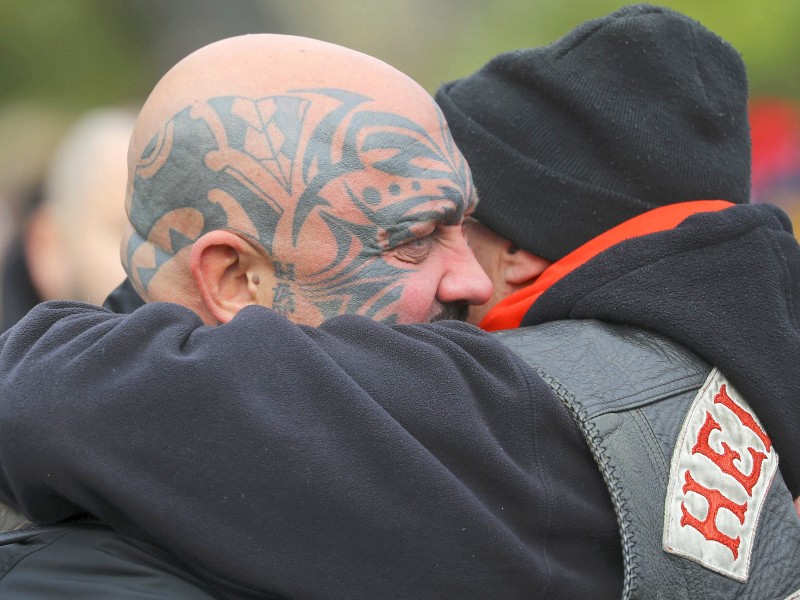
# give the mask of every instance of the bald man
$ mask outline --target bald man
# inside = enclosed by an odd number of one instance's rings
[[[291,342],[324,335],[324,330],[300,330],[282,317],[312,327],[341,314],[361,315],[388,325],[464,318],[469,305],[487,302],[492,286],[468,247],[462,225],[477,203],[470,172],[432,98],[411,79],[376,59],[332,44],[291,36],[253,35],[217,42],[190,55],[164,76],[143,106],[130,141],[127,209],[130,225],[122,240],[121,256],[130,285],[149,307],[169,306],[188,327],[236,322],[235,326],[204,330],[236,341],[250,358],[214,358],[223,372],[202,375],[208,383],[238,370],[257,377],[236,392],[224,383],[214,391],[220,407],[235,395],[249,403],[266,393],[249,385],[274,387],[270,397],[299,377],[297,389],[325,390],[326,405],[353,401],[363,393],[358,385],[333,388],[328,367]],[[136,583],[139,569],[148,572],[157,584],[178,598],[205,597],[206,585],[189,575],[182,579],[180,562],[144,542],[159,538],[135,532],[135,539],[83,529],[50,531],[22,544],[2,547],[14,556],[30,554],[25,569],[15,569],[0,580],[0,592],[29,593],[30,572],[75,571],[77,564],[90,565],[95,577],[71,577],[70,595],[82,596],[110,586],[134,597],[149,597],[149,588]],[[255,369],[285,355],[306,355],[310,363],[277,379]],[[130,455],[131,445],[156,450],[173,436],[147,440],[132,431],[121,441]],[[132,409],[129,394],[140,395],[117,378],[113,366],[109,374],[114,396]],[[157,354],[170,349],[158,342],[156,354],[143,353],[135,360],[147,371],[167,366]],[[267,355],[244,339],[253,336],[282,342]],[[355,406],[330,414],[369,420],[376,407],[363,411]],[[65,594],[62,580],[44,578],[39,593]],[[186,372],[172,381],[178,388],[201,381]],[[108,397],[99,371],[92,397]],[[381,444],[373,432],[352,443]],[[468,339],[479,333],[456,325],[455,331]],[[309,416],[322,414],[310,395]],[[284,496],[293,503],[303,497],[298,489]],[[386,334],[377,330],[358,334],[380,339]],[[127,429],[128,418],[119,413],[114,420]],[[148,324],[162,330],[161,316],[155,316]],[[222,462],[210,469],[227,468],[228,458],[219,452]],[[192,390],[185,399],[203,404]],[[123,485],[120,498],[135,498]],[[125,340],[118,349],[135,350]],[[236,492],[237,502],[252,495]],[[270,307],[249,313],[250,306]],[[151,496],[160,506],[164,495]]]
[[[246,304],[266,305],[300,323],[315,325],[340,313],[362,314],[387,323],[406,323],[458,317],[470,305],[487,301],[491,285],[467,247],[460,225],[475,207],[476,198],[465,161],[453,143],[440,112],[427,93],[408,78],[375,59],[338,47],[291,36],[251,36],[212,45],[187,57],[160,81],[143,108],[130,145],[132,190],[127,205],[131,226],[124,243],[122,261],[138,294],[146,301],[175,301],[193,310],[208,324],[226,323]]]
[[[398,118],[344,93],[327,105],[342,80],[360,97],[394,99],[396,74],[358,55],[305,40],[301,60],[270,36],[231,40],[179,65],[143,115],[144,134],[133,141],[132,230],[123,248],[132,282],[150,302],[127,317],[72,304],[42,306],[0,341],[1,495],[37,522],[53,523],[88,511],[123,533],[154,541],[170,552],[173,575],[183,566],[220,597],[375,598],[618,598],[623,595],[701,597],[788,597],[800,584],[790,567],[800,553],[800,528],[773,449],[793,447],[791,347],[784,343],[796,307],[785,294],[797,289],[800,252],[777,211],[740,205],[748,179],[743,66],[734,51],[701,26],[669,11],[642,7],[588,25],[563,42],[577,46],[633,40],[606,66],[627,85],[605,87],[638,102],[645,89],[657,125],[674,115],[653,99],[699,93],[724,103],[691,104],[693,119],[679,119],[690,143],[662,145],[674,160],[694,161],[695,145],[717,133],[707,150],[732,150],[734,163],[712,163],[712,191],[732,191],[731,202],[704,199],[706,179],[699,180],[690,203],[667,194],[664,207],[607,193],[608,215],[584,199],[592,187],[582,184],[556,199],[571,218],[560,224],[560,253],[599,221],[612,228],[529,281],[530,253],[504,239],[482,255],[488,266],[520,287],[500,317],[554,322],[493,337],[455,322],[390,327],[363,316],[399,323],[435,316],[454,301],[440,283],[473,267],[452,217],[470,211],[450,188],[465,189],[448,136],[409,123],[432,123],[426,109]],[[645,329],[570,319],[583,316],[652,324],[716,360],[755,360],[780,342],[771,370],[717,369],[677,343]],[[635,83],[648,69],[627,70],[621,56],[666,66],[701,65],[703,73],[660,93]],[[527,53],[512,53],[496,70],[513,85],[505,94],[458,95],[480,104],[518,99]],[[297,78],[319,77],[326,85],[272,90],[273,65],[309,59]],[[517,203],[506,222],[538,224],[528,213],[539,190],[503,197],[486,185],[495,206]],[[288,181],[299,162],[305,175],[275,217],[270,204],[288,187],[262,171],[284,161]],[[740,294],[760,295],[767,316],[755,330],[741,319]],[[313,132],[279,154],[268,141],[302,123]],[[494,168],[511,182],[552,172],[517,169],[510,153]],[[266,119],[298,98],[321,98],[323,117],[292,109]],[[489,293],[480,281],[460,288],[460,305]],[[311,322],[345,311],[362,314],[329,317],[318,328],[290,323],[280,312]],[[714,511],[739,518],[702,521],[703,497]],[[732,78],[734,89],[705,85],[722,73]],[[583,55],[554,46],[541,51],[563,58]],[[753,413],[768,415],[774,447]],[[745,331],[748,344],[713,345]],[[550,183],[563,192],[573,179],[555,175]],[[789,452],[781,464],[791,476],[798,466]],[[686,36],[716,49],[699,55]],[[576,164],[606,154],[576,151]],[[727,475],[727,484],[717,491],[701,487]],[[709,326],[686,318],[698,314],[717,317]],[[507,150],[487,141],[471,152]],[[784,293],[762,294],[779,277]],[[610,226],[624,209],[641,213]],[[597,71],[596,60],[566,69]],[[422,173],[438,182],[428,193]],[[713,176],[730,167],[733,181]],[[545,144],[564,136],[533,137]],[[230,97],[227,86],[250,95]],[[588,208],[579,220],[571,206]],[[247,82],[229,81],[229,69]]]

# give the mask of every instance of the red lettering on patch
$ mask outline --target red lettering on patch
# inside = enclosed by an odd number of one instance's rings
[[[714,402],[725,406],[735,414],[742,424],[754,432],[760,439],[769,453],[771,446],[771,440],[755,420],[751,414],[737,404],[727,393],[726,385],[722,384],[719,391],[714,398]]]
[[[720,509],[725,508],[734,514],[743,525],[747,508],[747,502],[740,504],[735,503],[725,496],[718,490],[706,488],[698,483],[692,478],[691,473],[687,470],[685,474],[685,483],[682,489],[684,493],[691,491],[701,495],[705,498],[708,504],[708,509],[705,519],[701,521],[691,514],[686,507],[685,503],[681,503],[682,517],[680,522],[681,526],[690,526],[698,530],[707,540],[719,542],[728,548],[732,552],[734,559],[738,558],[738,548],[741,540],[739,536],[733,538],[721,532],[716,525],[716,516]]]
[[[723,430],[719,424],[710,413],[706,412],[706,419],[699,433],[697,442],[692,449],[692,453],[700,453],[707,457],[713,462],[725,473],[734,477],[747,491],[748,496],[752,496],[752,489],[760,478],[762,461],[766,458],[766,454],[749,447],[747,449],[753,460],[753,465],[750,475],[746,474],[734,465],[734,461],[741,458],[740,453],[731,449],[727,443],[722,442],[723,453],[716,452],[709,444],[709,438],[713,430]],[[715,403],[719,396],[715,397]]]
[[[714,571],[741,582],[747,582],[760,514],[763,508],[778,466],[778,458],[770,440],[748,403],[717,369],[712,369],[703,385],[699,388],[685,418],[673,453],[665,506],[663,545],[665,551],[697,562]]]
[[[735,560],[738,556],[739,537],[733,538],[722,533],[717,527],[715,521],[718,511],[722,508],[729,510],[744,524],[747,502],[740,504],[733,501],[718,490],[704,487],[696,482],[687,469],[683,492],[691,491],[702,495],[708,503],[708,512],[705,519],[701,521],[691,514],[686,507],[685,503],[681,503],[682,516],[680,526],[691,526],[698,530],[707,540],[719,542],[729,548],[733,554]],[[763,461],[768,457],[765,453],[748,446],[747,450],[753,461],[752,468],[749,474],[745,473],[735,465],[734,461],[741,459],[741,454],[733,449],[725,441],[721,442],[722,452],[716,451],[710,444],[710,437],[713,431],[723,431],[722,425],[706,410],[705,420],[698,433],[697,440],[691,451],[694,454],[702,454],[712,461],[722,472],[735,478],[750,496],[761,475]],[[729,409],[738,419],[740,423],[755,433],[764,444],[768,453],[771,447],[771,440],[749,413],[738,405],[727,393],[726,385],[722,384],[713,401]]]

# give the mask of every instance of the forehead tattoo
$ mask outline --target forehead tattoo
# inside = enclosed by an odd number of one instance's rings
[[[379,253],[415,236],[414,227],[429,222],[457,224],[475,197],[467,165],[451,139],[439,112],[439,132],[431,132],[409,118],[390,112],[369,110],[371,98],[338,89],[310,89],[263,98],[221,97],[189,106],[175,115],[144,149],[136,169],[129,217],[136,232],[127,245],[126,258],[130,275],[144,291],[161,266],[183,248],[211,230],[232,229],[255,239],[281,267],[276,274],[293,274],[280,289],[281,306],[293,307],[289,283],[300,287],[326,316],[354,311],[391,322],[394,317],[385,310],[402,295],[402,270],[382,260]],[[318,214],[338,246],[335,258],[318,272],[295,281],[291,252],[297,248],[302,230],[312,214]]]

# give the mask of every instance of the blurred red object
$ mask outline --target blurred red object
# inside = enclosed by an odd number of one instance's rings
[[[800,102],[784,98],[754,98],[750,104],[750,121],[752,141],[752,201],[758,203],[770,203],[780,206],[792,219],[796,236],[800,230]]]

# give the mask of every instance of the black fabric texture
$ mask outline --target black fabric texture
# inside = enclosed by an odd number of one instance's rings
[[[27,267],[22,239],[18,236],[14,239],[6,250],[0,277],[0,333],[4,332],[25,316],[29,310],[42,301],[32,282]]]
[[[694,20],[665,8],[638,5],[625,7],[608,16],[585,23],[551,45],[500,54],[475,73],[442,86],[435,95],[458,145],[470,164],[480,199],[474,217],[493,231],[538,256],[554,262],[607,229],[658,206],[692,200],[720,199],[738,203],[748,203],[750,188],[750,147],[745,66],[734,48]]]
[[[264,307],[247,307],[230,324],[208,328],[189,310],[173,304],[148,304],[125,316],[80,303],[42,303],[0,339],[0,500],[21,508],[36,523],[51,524],[89,511],[118,530],[162,545],[223,598],[429,598],[472,597],[529,598],[533,589],[544,598],[618,598],[623,584],[619,534],[606,489],[576,426],[550,388],[494,337],[459,322],[388,327],[354,315],[335,318],[318,328],[297,326]],[[746,205],[691,217],[673,230],[633,239],[607,250],[548,290],[527,314],[524,325],[560,319],[596,318],[655,330],[688,348],[721,370],[748,400],[772,437],[786,482],[797,496],[798,365],[800,344],[800,250],[785,215],[773,206]]]
[[[138,295],[129,279],[127,278],[118,286],[112,291],[103,303],[103,307],[115,313],[126,314],[132,312],[145,304],[144,300]]]
[[[690,217],[673,230],[628,240],[606,251],[547,290],[531,308],[523,320],[523,326],[560,319],[592,318],[636,326],[662,334],[699,355],[729,378],[762,420],[780,457],[781,472],[794,497],[800,496],[800,395],[800,251],[787,216],[776,207],[765,205],[746,205]]]
[[[18,542],[7,544],[0,543],[0,597],[12,600],[54,600],[68,598],[87,600],[208,600],[215,598],[201,581],[188,574],[187,569],[162,550],[154,546],[100,527],[80,526],[61,526],[30,531],[16,537],[21,538]]]
[[[191,311],[173,304],[149,304],[124,317],[86,304],[44,302],[0,340],[0,497],[41,523],[55,523],[86,510],[121,532],[156,542],[188,565],[223,598],[529,598],[533,589],[550,598],[618,598],[621,590],[621,551],[614,513],[598,470],[574,422],[550,388],[492,336],[463,323],[387,327],[357,316],[334,318],[318,328],[297,326],[264,307],[247,307],[228,325],[206,328]]]

